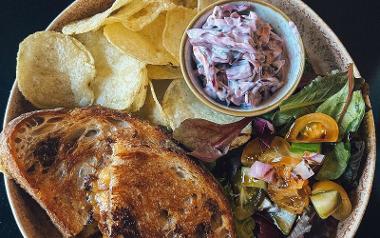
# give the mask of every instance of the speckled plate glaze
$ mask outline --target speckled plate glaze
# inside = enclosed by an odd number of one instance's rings
[[[334,69],[345,70],[350,62],[354,62],[345,48],[337,37],[332,31],[317,14],[300,0],[268,0],[266,1],[278,7],[284,12],[295,22],[302,36],[307,55],[316,71],[320,74],[326,73]],[[373,115],[368,95],[366,95],[366,101],[369,111],[367,112],[361,132],[366,139],[367,148],[366,153],[366,159],[363,163],[363,167],[358,188],[350,194],[354,209],[349,218],[339,223],[336,235],[337,238],[349,238],[354,236],[364,214],[370,195],[374,176],[376,153],[375,129]],[[47,237],[52,238],[61,236],[49,219],[46,214],[33,199],[29,196],[12,180],[6,178],[5,183],[8,197],[14,215],[20,230],[24,237],[36,238],[39,237]],[[72,21],[90,16],[107,8],[114,1],[110,0],[77,0],[60,14],[46,29],[59,31],[64,25]],[[17,88],[17,84],[14,84],[9,97],[4,124],[24,112],[31,111],[35,109],[25,100]],[[355,68],[355,75],[359,77],[359,71]],[[214,1],[201,1],[204,3]]]

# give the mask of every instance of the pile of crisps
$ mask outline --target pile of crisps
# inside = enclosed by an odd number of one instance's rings
[[[174,130],[184,120],[188,118],[203,118],[219,123],[228,123],[241,119],[216,112],[204,105],[191,93],[183,79],[179,66],[180,42],[186,28],[197,12],[197,0],[116,0],[110,8],[89,18],[77,21],[64,26],[61,33],[55,32],[38,32],[26,38],[20,45],[16,77],[18,81],[19,89],[28,100],[38,108],[42,108],[86,106],[94,104],[135,114],[157,125],[165,126]],[[251,131],[249,127],[244,132],[247,139]]]

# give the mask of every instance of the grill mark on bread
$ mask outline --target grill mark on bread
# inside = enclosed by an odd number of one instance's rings
[[[66,139],[65,137],[65,142],[63,146],[63,152],[67,153],[65,154],[70,154],[76,149],[78,145],[78,141],[80,138],[85,132],[85,128],[79,128],[73,131]]]
[[[110,236],[112,238],[117,237],[121,235],[124,237],[133,238],[140,238],[141,236],[135,216],[134,216],[129,208],[122,208],[116,210],[112,212],[112,216],[114,223],[112,224],[112,228]]]
[[[29,129],[30,128],[36,127],[40,125],[44,122],[44,118],[43,118],[39,116],[33,116],[35,117],[28,118],[28,120],[26,121],[26,125]]]
[[[44,168],[48,168],[49,167],[56,161],[59,148],[60,144],[60,137],[51,137],[37,143],[36,147],[34,150],[33,154]]]
[[[204,202],[204,207],[211,213],[210,222],[212,231],[214,231],[216,230],[223,225],[222,214],[220,210],[219,206],[215,200],[210,198]]]
[[[86,224],[89,225],[94,223],[95,221],[94,215],[92,210],[91,210],[88,215],[88,219]]]
[[[204,203],[205,208],[207,208],[212,214],[217,213],[221,212],[219,211],[219,207],[217,203],[214,199],[210,198],[208,198]]]
[[[196,226],[195,234],[196,238],[205,238],[210,237],[208,236],[212,234],[212,231],[210,223],[206,222],[202,222]]]
[[[25,171],[28,173],[33,173],[36,169],[36,164],[34,163]]]
[[[88,175],[84,177],[84,182],[83,186],[84,190],[89,192],[90,191],[92,190],[92,185],[93,181],[96,181],[97,179],[98,178],[94,175]]]

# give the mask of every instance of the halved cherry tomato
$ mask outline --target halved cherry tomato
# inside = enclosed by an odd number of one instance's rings
[[[284,188],[295,189],[301,189],[306,183],[307,185],[309,181],[301,179],[293,175],[292,172],[294,168],[302,159],[285,156],[274,160],[271,164],[274,168],[275,170],[276,182],[277,186]]]
[[[281,208],[285,209],[290,212],[294,214],[301,214],[304,210],[309,204],[310,187],[309,186],[307,180],[306,180],[300,189],[293,188],[287,187],[282,187],[277,184],[268,184],[268,193],[271,200],[277,204]]]
[[[266,146],[257,138],[251,141],[246,145],[244,149],[241,157],[241,161],[244,166],[250,166],[256,161],[260,161],[266,163],[270,163],[274,159],[278,157],[285,156],[289,155],[290,146],[288,142],[284,139],[280,137],[275,137],[272,141],[269,148]]]
[[[313,185],[312,194],[315,194],[323,192],[335,190],[335,191],[340,192],[339,193],[341,197],[341,203],[337,210],[332,214],[333,217],[338,220],[343,220],[349,216],[351,214],[352,210],[352,205],[349,198],[347,193],[344,188],[340,185],[334,182],[328,180],[324,180],[316,183]]]
[[[289,155],[290,151],[290,145],[284,138],[276,136],[272,141],[271,144],[271,148],[280,154],[284,156],[285,156]]]
[[[338,140],[339,130],[338,126],[336,122],[333,118],[326,114],[322,113],[312,113],[301,117],[296,120],[290,129],[286,137],[287,140],[293,142],[307,143],[324,142],[335,142]]]

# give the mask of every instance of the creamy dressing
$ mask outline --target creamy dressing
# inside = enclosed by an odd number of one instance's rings
[[[204,90],[210,97],[223,101],[228,105],[232,104],[236,106],[249,107],[258,105],[264,100],[268,98],[285,84],[283,75],[286,62],[283,39],[274,32],[270,24],[263,21],[253,10],[253,6],[248,4],[228,4],[221,6],[216,6],[211,14],[201,28],[194,28],[187,31],[190,43],[193,47],[193,52],[197,67],[197,72],[203,83]]]

